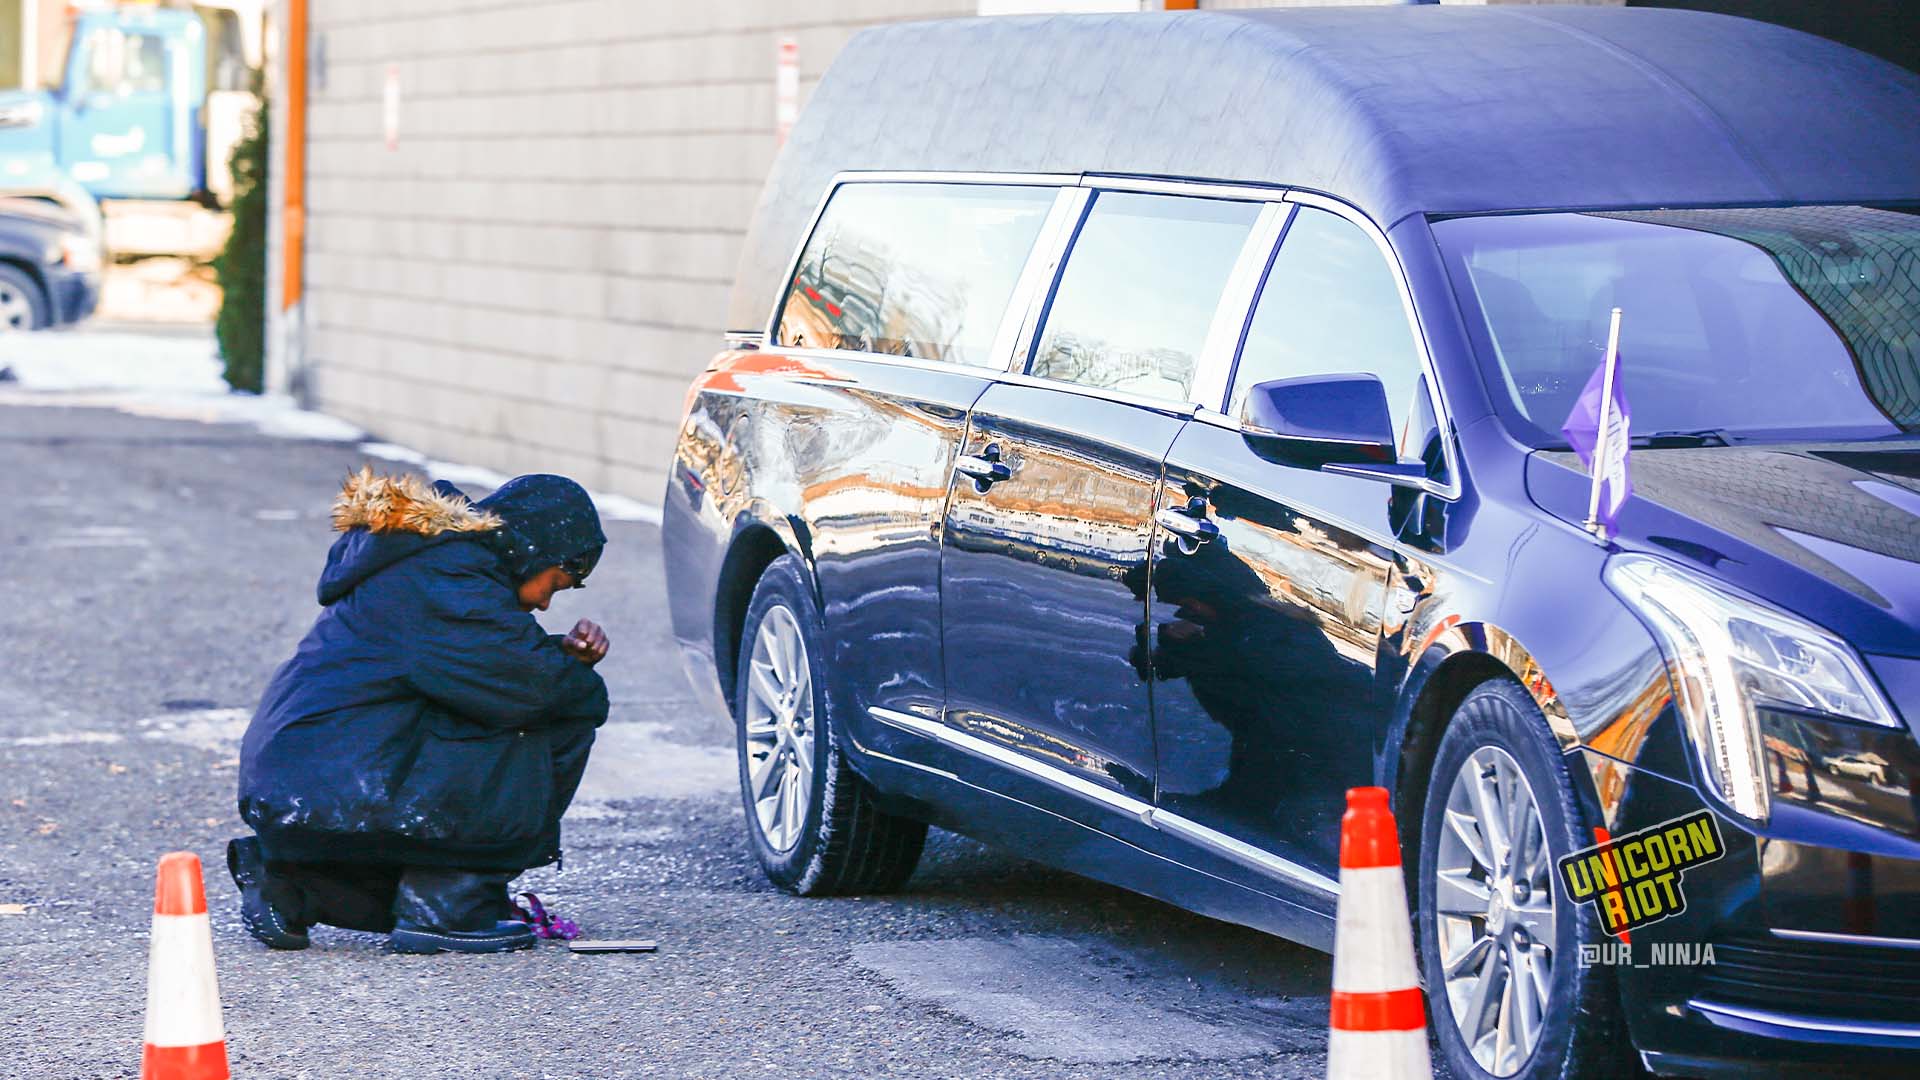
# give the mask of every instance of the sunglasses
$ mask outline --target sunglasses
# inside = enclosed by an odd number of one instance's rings
[[[562,570],[574,581],[572,587],[576,589],[584,588],[586,580],[598,561],[598,551],[564,560],[560,565]]]

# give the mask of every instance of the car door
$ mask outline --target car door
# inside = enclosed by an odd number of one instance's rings
[[[991,386],[974,405],[946,516],[941,565],[948,729],[1009,755],[1015,769],[1069,778],[1068,787],[1110,808],[1147,810],[1156,762],[1141,637],[1146,609],[1148,558],[1163,456],[1190,415],[1196,373],[1214,341],[1220,298],[1265,207],[1259,202],[1109,190],[1093,195],[1041,318],[1026,373]]]
[[[752,368],[767,374],[754,387],[760,410],[741,453],[755,456],[755,475],[801,508],[795,538],[812,562],[822,608],[830,696],[863,746],[887,745],[869,718],[874,708],[937,723],[945,701],[940,625],[939,530],[968,409],[993,378],[1003,374],[1023,311],[1008,314],[1024,275],[1043,273],[1044,259],[1029,271],[1040,238],[1068,218],[1062,194],[1051,186],[901,180],[844,182],[830,194],[800,254],[765,351],[727,369],[730,377]]]
[[[1180,434],[1168,454],[1161,500],[1173,515],[1189,519],[1194,540],[1172,535],[1153,552],[1151,626],[1159,785],[1156,823],[1265,874],[1326,890],[1336,876],[1344,789],[1372,783],[1376,732],[1383,730],[1391,692],[1378,680],[1382,608],[1393,562],[1390,511],[1395,489],[1378,480],[1280,464],[1239,419],[1251,387],[1268,380],[1337,373],[1376,374],[1385,386],[1403,449],[1437,445],[1422,363],[1397,276],[1371,232],[1334,209],[1298,204],[1258,293],[1221,412],[1205,409]],[[1433,476],[1444,476],[1444,463],[1436,453]]]

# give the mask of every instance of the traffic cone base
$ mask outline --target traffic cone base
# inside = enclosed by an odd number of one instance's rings
[[[228,1080],[229,1075],[210,928],[199,859],[191,853],[175,852],[160,860],[151,939],[142,1080]]]

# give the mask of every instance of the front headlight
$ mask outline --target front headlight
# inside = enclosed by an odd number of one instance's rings
[[[1616,555],[1605,566],[1604,579],[1656,632],[1668,662],[1677,706],[1708,779],[1734,810],[1757,821],[1768,818],[1768,793],[1761,757],[1757,708],[1771,704],[1892,727],[1900,725],[1852,648],[1828,631],[1789,614],[1739,596],[1705,576],[1648,556]]]

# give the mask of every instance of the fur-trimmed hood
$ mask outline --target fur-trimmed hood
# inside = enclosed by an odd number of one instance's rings
[[[505,523],[497,514],[476,507],[459,489],[445,482],[430,484],[415,475],[383,476],[367,468],[348,477],[333,507],[333,527],[342,534],[333,545],[316,591],[323,607],[337,602],[376,574],[409,557],[451,542],[487,541],[489,564],[498,562],[494,542]]]
[[[432,537],[451,532],[486,532],[500,528],[503,523],[496,514],[475,508],[468,499],[449,484],[430,485],[415,475],[388,476],[376,475],[369,466],[360,471],[348,477],[332,508],[333,529],[340,532],[362,527],[375,534],[402,532]]]

